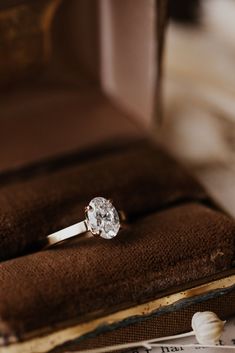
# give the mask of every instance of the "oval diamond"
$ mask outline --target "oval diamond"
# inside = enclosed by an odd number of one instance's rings
[[[120,221],[118,213],[116,209],[112,204],[111,201],[106,199],[102,197],[94,197],[90,202],[86,210],[86,220],[88,228],[93,234],[97,234],[106,239],[111,239],[117,235],[120,228]]]

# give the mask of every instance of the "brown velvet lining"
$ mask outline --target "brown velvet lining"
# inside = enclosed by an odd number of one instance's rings
[[[142,302],[155,297],[165,290],[200,278],[204,278],[231,267],[234,250],[235,223],[222,213],[195,203],[190,203],[153,214],[134,223],[122,232],[120,236],[110,241],[105,241],[95,238],[75,240],[60,245],[52,249],[4,262],[0,266],[0,315],[2,322],[1,326],[20,336],[37,329],[44,328],[54,324],[62,324],[74,318],[83,322],[88,314],[94,313],[98,315]]]
[[[17,181],[13,184],[2,186],[0,194],[0,259],[5,260],[32,250],[32,246],[40,239],[45,239],[46,235],[61,228],[72,224],[84,218],[84,208],[93,196],[102,196],[113,199],[118,209],[124,210],[130,220],[171,205],[189,200],[205,200],[207,197],[202,189],[177,163],[173,161],[160,150],[143,142],[112,154],[108,154],[94,160],[80,162],[76,165],[42,175],[32,177],[25,181]]]
[[[77,150],[81,151],[111,140],[117,142],[124,139],[132,139],[143,136],[143,131],[136,126],[131,120],[129,116],[118,109],[109,100],[94,84],[90,84],[86,82],[86,84],[81,85],[80,90],[73,86],[62,87],[54,85],[45,88],[43,85],[29,85],[19,90],[13,90],[8,94],[0,96],[0,139],[1,143],[0,156],[0,173],[10,170],[20,169],[26,165],[48,159],[67,154]]]

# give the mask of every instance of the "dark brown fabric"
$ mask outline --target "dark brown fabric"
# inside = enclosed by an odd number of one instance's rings
[[[124,307],[131,306],[155,297],[167,289],[191,282],[199,278],[204,278],[231,267],[234,250],[234,242],[235,226],[234,222],[224,215],[199,204],[191,203],[153,214],[136,222],[122,232],[120,236],[110,241],[105,241],[95,238],[75,240],[60,245],[52,249],[4,262],[0,266],[0,307],[1,327],[7,327],[19,336],[34,330],[57,324],[66,323],[66,320],[76,319],[82,321],[86,320],[87,315],[94,313],[99,315]]]
[[[143,136],[143,131],[136,126],[121,110],[116,108],[104,94],[86,80],[86,84],[82,84],[80,90],[70,85],[64,87],[47,85],[46,87],[38,84],[23,88],[19,91],[13,90],[6,95],[0,95],[0,139],[1,143],[0,154],[0,173],[10,170],[17,170],[29,164],[63,155],[72,151],[81,151],[106,141],[115,141],[117,144],[120,140],[127,139],[131,140],[138,137]]]
[[[188,200],[199,200],[206,199],[205,193],[195,181],[181,168],[161,151],[144,142],[119,151],[115,153],[105,155],[97,159],[79,163],[74,166],[32,177],[25,181],[16,181],[12,184],[2,186],[0,194],[0,259],[4,260],[18,255],[27,250],[39,239],[45,239],[46,235],[61,228],[72,224],[84,218],[84,208],[93,196],[102,196],[113,199],[114,203],[117,208],[125,211],[130,220],[170,205]]]
[[[140,341],[154,339],[154,338],[177,334],[190,331],[191,329],[191,320],[194,313],[200,311],[214,311],[222,320],[228,318],[235,314],[235,291],[231,292],[231,293],[188,306],[160,316],[151,318],[129,326],[111,331],[104,334],[100,334],[93,338],[88,338],[76,344],[72,343],[49,352],[57,353],[68,352],[68,346],[70,351],[76,351],[84,349],[91,349],[120,344]],[[174,346],[173,341],[171,346]]]

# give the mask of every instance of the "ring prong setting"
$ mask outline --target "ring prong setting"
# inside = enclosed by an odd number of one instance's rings
[[[113,205],[111,201],[102,197],[96,197],[91,200],[85,211],[88,229],[93,235],[97,235],[103,238],[107,239],[111,239],[117,235],[119,231],[120,227],[120,220],[119,213]]]

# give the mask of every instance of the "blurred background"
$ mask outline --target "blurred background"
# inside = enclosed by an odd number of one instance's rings
[[[133,126],[135,124],[142,129],[150,126],[151,96],[155,84],[156,66],[153,46],[157,41],[154,31],[153,1],[135,0],[103,0],[99,1],[77,0],[64,1],[56,0],[3,0],[0,5],[0,172],[20,168],[24,165],[86,147],[109,138],[113,140],[138,134]],[[235,190],[234,186],[235,172],[235,72],[234,68],[235,54],[235,0],[168,0],[169,19],[165,39],[163,83],[164,116],[155,133],[160,144],[191,170],[200,180],[217,201],[231,214],[235,217]]]
[[[158,140],[175,156],[191,169],[218,202],[231,214],[235,217],[235,127],[235,72],[234,68],[235,58],[235,0],[169,0],[169,6],[170,20],[166,36],[164,64],[165,69],[163,82],[164,94],[164,117],[162,125],[158,131]]]

